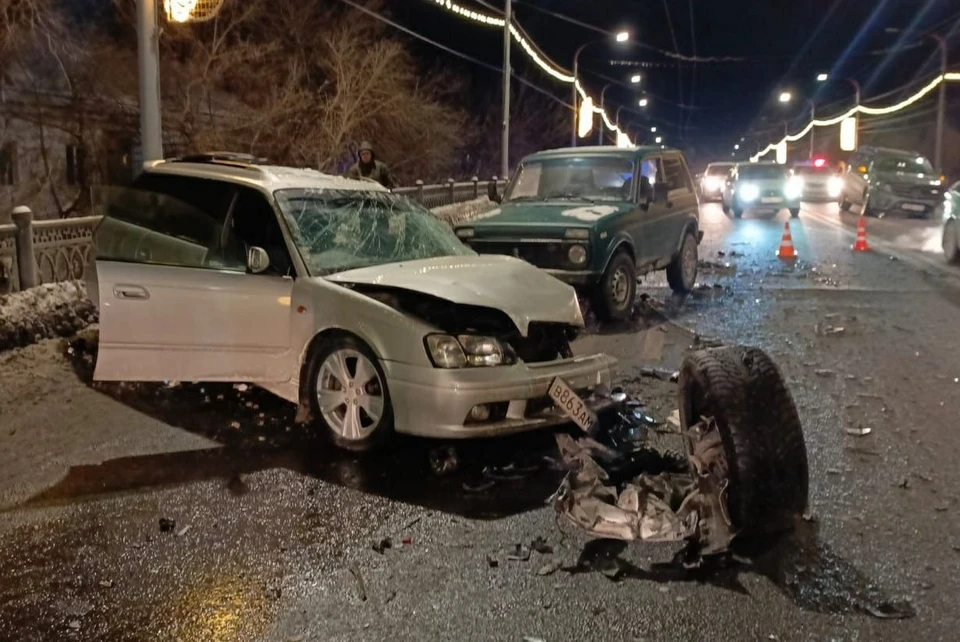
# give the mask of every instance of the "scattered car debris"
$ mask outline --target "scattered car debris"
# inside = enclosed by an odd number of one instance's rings
[[[898,483],[898,487],[902,489],[908,489],[910,486],[909,479],[907,478],[903,478],[901,482]]]
[[[81,624],[79,620],[71,620],[68,624],[69,628],[70,628],[74,630],[78,630],[81,628]]]
[[[486,559],[489,568],[497,568],[499,565],[499,561],[491,556],[487,554]]]
[[[542,638],[530,636],[524,636],[523,638],[523,642],[547,642]]]
[[[465,482],[461,485],[465,491],[473,493],[482,493],[492,488],[496,485],[496,481],[492,480],[484,480],[473,483],[471,482]]]
[[[554,560],[549,562],[544,565],[537,571],[537,575],[542,576],[546,576],[552,574],[561,568],[561,564],[558,560]]]
[[[535,465],[525,467],[516,465],[514,462],[501,467],[493,466],[488,466],[484,467],[483,472],[484,476],[497,481],[507,481],[520,480],[525,478],[539,469],[539,467]]]
[[[393,601],[396,597],[397,595],[397,591],[395,590],[391,590],[387,596],[384,601],[384,604],[388,604]]]
[[[844,326],[836,326],[829,324],[818,322],[815,326],[815,333],[819,336],[826,336],[842,334],[846,331]]]
[[[444,446],[432,449],[429,453],[429,459],[431,468],[436,475],[444,475],[459,469],[459,460],[456,449],[452,446]]]
[[[814,371],[816,375],[822,377],[833,377],[837,374],[835,371],[826,369],[818,369]]]
[[[519,543],[516,544],[514,553],[505,557],[509,561],[521,561],[525,562],[529,560],[531,555],[531,551],[529,547]]]
[[[530,543],[530,548],[540,554],[546,555],[551,554],[554,552],[553,548],[548,544],[546,539],[541,536],[539,536]]]
[[[176,535],[178,537],[183,537],[186,533],[190,531],[192,527],[191,525],[186,525],[177,532]]]
[[[176,523],[174,519],[164,518],[159,518],[158,523],[160,532],[169,532],[175,530]]]
[[[359,569],[356,566],[352,565],[348,567],[348,569],[355,579],[357,584],[357,593],[360,600],[365,602],[368,598],[363,577]]]
[[[386,537],[375,543],[370,547],[376,552],[383,555],[386,549],[389,549],[393,547],[392,538]]]
[[[401,541],[402,545],[406,546],[411,545],[412,545],[412,538],[410,537],[403,537]]]
[[[101,580],[98,585],[104,588],[111,588],[115,585],[113,580]]]
[[[640,371],[640,375],[643,377],[653,378],[663,381],[677,382],[679,375],[679,373],[675,371],[670,371],[658,368],[644,367]]]
[[[853,436],[864,436],[869,435],[872,431],[872,429],[868,427],[858,427],[854,428],[848,428],[845,430],[846,434]]]

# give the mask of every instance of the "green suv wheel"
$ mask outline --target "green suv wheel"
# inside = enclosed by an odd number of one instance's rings
[[[680,294],[689,293],[694,288],[698,271],[698,254],[697,241],[693,232],[688,231],[685,235],[680,250],[666,270],[668,283],[673,291]]]
[[[603,321],[618,321],[628,319],[631,313],[636,292],[636,267],[634,261],[626,251],[620,250],[612,258],[598,286],[595,297],[598,315]]]

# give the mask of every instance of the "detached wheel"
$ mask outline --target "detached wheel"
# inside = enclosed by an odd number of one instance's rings
[[[596,300],[599,316],[605,321],[619,321],[629,318],[635,297],[636,291],[636,266],[629,254],[622,250],[617,252],[611,260],[606,271],[601,280],[596,295]]]
[[[790,527],[795,517],[807,509],[809,478],[806,449],[802,429],[795,405],[779,370],[764,352],[755,348],[732,346],[694,352],[685,358],[679,375],[681,421],[684,431],[704,417],[714,417],[720,434],[729,470],[728,506],[732,522],[743,534],[759,534],[780,531]]]
[[[693,290],[695,285],[698,271],[698,250],[696,237],[693,232],[688,231],[685,235],[679,252],[667,268],[666,272],[668,283],[673,291],[680,294],[686,294]]]
[[[948,264],[955,265],[960,264],[960,242],[958,242],[958,232],[957,223],[953,221],[948,221],[943,230],[942,245],[945,260]]]
[[[385,376],[376,356],[366,344],[351,336],[340,336],[324,341],[312,354],[308,368],[308,386],[309,402],[314,424],[328,434],[337,446],[351,451],[366,451],[382,442],[393,432],[393,412]]]

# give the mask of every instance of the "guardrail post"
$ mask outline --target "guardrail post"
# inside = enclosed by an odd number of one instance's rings
[[[16,248],[20,289],[23,290],[38,286],[37,277],[36,260],[34,255],[33,238],[33,214],[29,207],[19,206],[12,210],[12,219],[17,229],[15,240]]]
[[[423,204],[424,202],[424,184],[422,180],[416,180],[415,183],[417,190],[416,195],[416,199],[418,203]]]
[[[449,178],[447,181],[448,187],[448,191],[449,203],[452,204],[455,202],[455,182],[453,178]]]
[[[472,176],[471,180],[474,186],[474,200],[478,199],[480,195],[479,186],[479,180],[478,176]]]

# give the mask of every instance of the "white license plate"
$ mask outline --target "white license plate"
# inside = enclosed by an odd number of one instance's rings
[[[901,205],[902,209],[910,211],[924,211],[925,207],[922,205],[910,203],[905,203]]]
[[[584,431],[590,433],[596,425],[597,417],[584,400],[575,393],[565,381],[558,377],[553,380],[549,388],[548,394],[558,408]]]
[[[781,203],[782,199],[778,197],[764,197],[760,199],[761,203],[768,204],[777,203]]]

